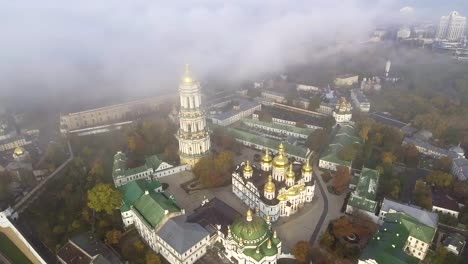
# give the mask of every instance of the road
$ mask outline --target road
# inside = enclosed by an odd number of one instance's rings
[[[315,182],[319,188],[321,195],[323,199],[323,210],[318,222],[309,240],[310,244],[314,244],[325,220],[329,210],[329,203],[327,193],[323,186],[325,184],[321,182],[322,178],[317,175],[318,168],[315,164],[315,161],[314,164],[314,173],[313,173],[315,180]]]

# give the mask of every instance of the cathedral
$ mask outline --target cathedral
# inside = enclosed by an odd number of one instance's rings
[[[176,136],[179,142],[179,152],[181,163],[190,165],[191,166],[195,165],[200,158],[208,154],[210,149],[210,137],[206,122],[205,114],[201,106],[201,86],[194,78],[188,65],[186,65],[186,69],[180,82],[179,88],[180,102],[179,121],[180,127],[176,134]]]
[[[234,194],[238,197],[251,208],[255,208],[256,212],[263,218],[275,222],[281,217],[289,216],[297,212],[299,208],[303,207],[306,202],[311,202],[314,196],[315,186],[312,177],[312,167],[308,159],[304,165],[298,162],[291,163],[288,158],[283,144],[281,144],[277,155],[273,158],[270,154],[268,149],[265,150],[265,154],[260,163],[260,168],[251,165],[250,161],[239,164],[232,175],[232,186]]]

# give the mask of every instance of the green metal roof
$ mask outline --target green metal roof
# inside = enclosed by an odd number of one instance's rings
[[[265,257],[266,256],[273,256],[277,254],[278,254],[277,242],[276,245],[272,239],[272,243],[271,248],[268,248],[268,239],[258,246],[259,251],[257,252],[256,248],[248,248],[244,249],[243,253],[246,255],[251,257],[257,261],[259,261]]]
[[[379,180],[379,175],[378,171],[366,168],[363,168],[360,175],[356,186],[356,190],[352,193],[349,202],[348,200],[348,205],[370,212],[375,213],[377,205],[376,198],[377,191]]]
[[[329,145],[326,151],[322,154],[321,160],[337,164],[348,167],[351,167],[352,162],[348,161],[341,160],[338,156],[339,151],[346,145],[355,144],[360,144],[360,140],[355,134],[354,127],[348,124],[342,124],[337,132],[335,136]]]
[[[286,131],[288,131],[307,136],[309,136],[314,130],[315,129],[297,127],[295,126],[282,124],[265,122],[248,118],[243,118],[242,121],[243,123],[248,124],[257,125],[261,126],[274,128]]]
[[[436,231],[435,228],[429,227],[417,221],[419,220],[399,211],[398,213],[387,213],[384,223],[365,249],[360,258],[363,261],[371,259],[375,260],[378,264],[411,263],[418,264],[420,260],[407,254],[405,248],[406,242],[409,236],[414,237],[431,245],[431,243]]]
[[[113,171],[113,177],[122,176],[122,175],[129,176],[144,172],[151,168],[155,170],[159,167],[162,162],[163,161],[159,159],[157,155],[153,155],[145,158],[145,164],[141,166],[133,168],[128,169],[126,165],[127,161],[127,158],[125,154],[121,152],[119,152],[114,156]]]
[[[150,192],[154,192],[154,190],[162,186],[158,180],[149,181],[145,179],[140,179],[128,183],[117,188],[122,193],[122,197],[124,205],[129,209],[130,206],[144,194],[147,189]]]
[[[253,215],[251,221],[247,221],[246,218],[242,218],[236,219],[231,228],[232,234],[236,240],[242,238],[246,245],[254,245],[248,242],[267,237],[269,233],[269,228],[265,221],[259,216]],[[254,243],[257,244],[259,243]]]
[[[264,147],[268,147],[269,149],[278,151],[278,148],[281,143],[285,146],[287,153],[299,157],[306,158],[307,153],[307,149],[304,147],[293,145],[286,142],[283,142],[279,140],[268,138],[234,128],[228,127],[223,127],[230,135],[239,140],[250,142],[260,145]]]
[[[157,227],[165,215],[166,209],[168,213],[175,212],[180,212],[180,209],[173,200],[168,197],[163,193],[156,193],[152,192],[154,193],[145,194],[135,201],[133,208],[143,217],[147,224],[148,224],[153,228]]]

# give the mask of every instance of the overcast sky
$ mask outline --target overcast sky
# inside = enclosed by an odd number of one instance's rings
[[[363,41],[377,23],[401,19],[400,8],[407,6],[415,7],[410,16],[434,21],[451,10],[468,13],[466,0],[420,0],[416,1],[390,0],[283,0],[240,0],[236,1],[216,0],[176,0],[166,1],[144,0],[119,1],[113,0],[86,0],[74,1],[52,0],[30,1],[20,0],[8,1],[0,1],[0,96],[5,97],[19,95],[61,96],[65,93],[78,94],[77,98],[95,95],[103,96],[111,90],[130,94],[149,93],[153,90],[175,88],[184,63],[190,63],[200,78],[209,74],[224,76],[228,79],[246,78],[269,71],[280,71],[288,65],[304,62],[325,54],[315,54],[314,49],[335,41],[350,43]]]

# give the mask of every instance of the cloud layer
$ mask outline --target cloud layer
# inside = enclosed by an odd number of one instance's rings
[[[326,1],[292,0],[288,1],[276,0],[263,1],[253,0],[224,1],[220,0],[183,0],[163,1],[143,0],[121,1],[94,1],[90,0],[72,1],[46,0],[42,1],[14,0],[0,3],[0,94],[5,95],[41,95],[48,96],[66,93],[76,93],[83,97],[116,91],[128,94],[171,89],[176,83],[184,63],[190,62],[199,76],[215,75],[230,79],[249,78],[265,72],[279,71],[288,65],[301,63],[327,54],[327,46],[331,43],[351,43],[363,41],[376,23],[392,17],[402,6],[399,1],[383,0],[372,1],[366,0],[330,0]]]

